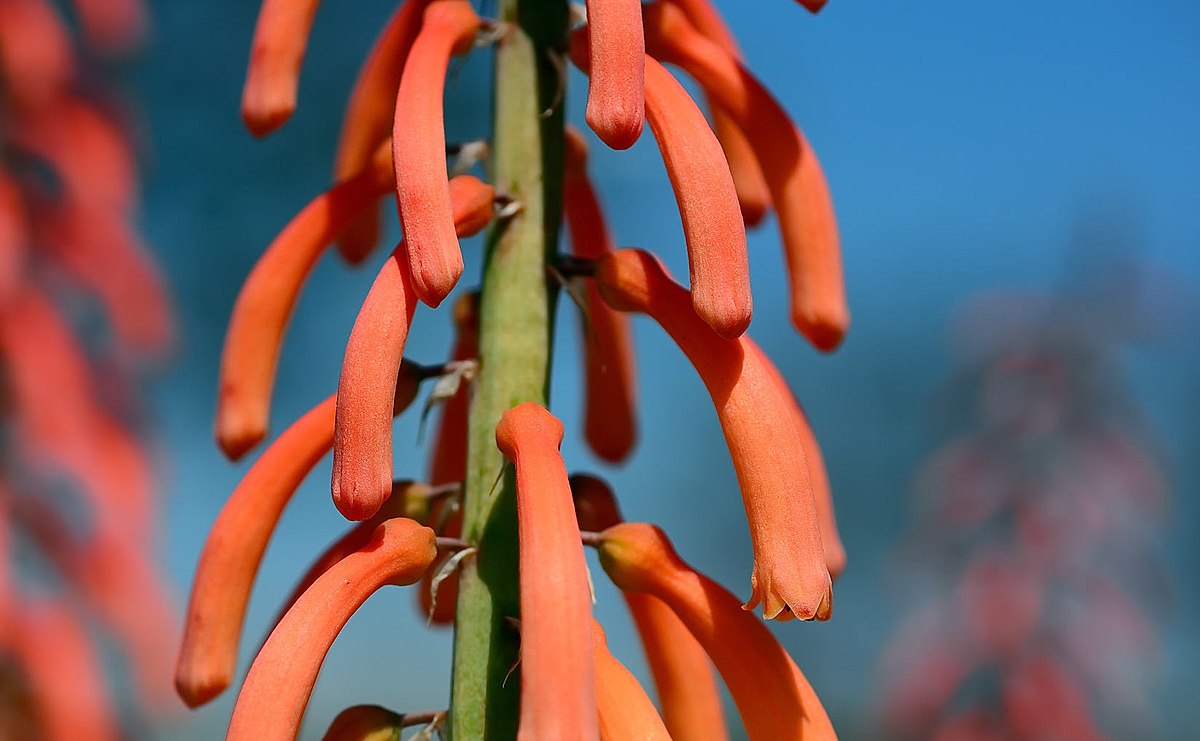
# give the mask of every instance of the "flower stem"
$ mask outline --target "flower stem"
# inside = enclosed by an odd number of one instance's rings
[[[568,22],[567,4],[559,0],[499,0],[498,20],[509,27],[496,46],[492,184],[521,204],[518,213],[496,224],[489,236],[481,291],[479,367],[470,417],[463,540],[479,548],[478,558],[467,562],[461,575],[457,612],[449,732],[456,741],[515,738],[520,695],[519,672],[508,677],[518,658],[519,637],[506,619],[519,616],[516,501],[511,475],[502,474],[504,461],[495,444],[495,427],[504,411],[525,401],[547,402],[555,290],[547,284],[545,267],[555,253],[560,219],[563,128],[564,49]]]

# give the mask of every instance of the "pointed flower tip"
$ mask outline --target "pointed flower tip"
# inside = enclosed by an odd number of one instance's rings
[[[378,705],[359,705],[345,709],[337,715],[321,741],[399,741],[401,737],[404,717]]]
[[[797,0],[801,5],[814,14],[818,13],[826,4],[827,0]]]
[[[640,0],[587,0],[589,22],[586,28],[590,71],[586,117],[587,123],[609,147],[619,150],[627,149],[635,143],[642,132],[645,115],[644,90],[644,71],[645,59]]]
[[[177,694],[187,707],[194,710],[208,703],[222,693],[230,685],[232,678],[228,672],[218,671],[209,671],[201,673],[196,666],[186,665],[181,661],[177,669],[174,683]]]

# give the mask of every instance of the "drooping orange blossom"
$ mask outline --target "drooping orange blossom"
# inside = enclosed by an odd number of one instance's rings
[[[693,593],[628,594],[654,668],[667,722],[663,723],[634,679],[614,660],[591,622],[579,525],[606,530],[600,546],[610,568],[617,518],[610,495],[576,491],[576,503],[610,512],[575,512],[559,447],[564,432],[522,370],[496,350],[496,337],[532,348],[547,341],[546,325],[522,323],[525,306],[492,296],[505,280],[585,278],[588,440],[602,460],[624,461],[634,445],[633,378],[627,319],[614,309],[650,312],[690,356],[712,393],[740,480],[755,545],[751,600],[772,617],[829,617],[831,579],[844,560],[815,438],[778,370],[744,334],[752,316],[743,221],[757,222],[773,199],[794,199],[761,156],[755,125],[707,78],[700,80],[717,108],[717,135],[689,95],[656,59],[636,1],[589,1],[591,23],[572,35],[573,60],[592,74],[586,120],[604,142],[619,149],[634,143],[646,118],[662,154],[681,210],[693,290],[677,286],[642,253],[614,252],[586,167],[586,143],[561,124],[566,15],[556,0],[504,0],[498,20],[480,19],[466,0],[409,0],[394,12],[357,81],[343,125],[334,186],[293,221],[255,268],[231,322],[223,371],[217,439],[234,458],[266,436],[271,387],[283,331],[301,286],[326,245],[337,240],[347,260],[363,261],[377,239],[376,200],[394,186],[404,241],[386,261],[365,301],[346,349],[338,393],[292,427],[252,467],[219,521],[197,576],[178,684],[189,703],[202,703],[229,683],[246,597],[279,513],[305,475],[331,445],[335,452],[332,496],[342,514],[359,523],[316,560],[256,659],[230,725],[231,737],[293,737],[324,653],[350,614],[382,580],[431,583],[435,545],[430,537],[420,557],[369,555],[364,534],[407,513],[442,531],[442,551],[458,553],[438,578],[460,579],[456,604],[440,602],[434,616],[455,619],[459,635],[490,635],[490,653],[518,638],[507,618],[520,621],[520,698],[492,683],[470,696],[458,693],[490,656],[465,647],[456,656],[452,732],[468,733],[483,716],[525,738],[660,736],[670,727],[679,738],[721,738],[723,725],[713,683],[683,681],[686,674],[711,677],[707,654],[732,688],[752,738],[832,737],[832,731],[809,685],[764,628],[727,593],[668,558],[656,562],[662,574],[692,574],[712,603],[700,609]],[[460,382],[439,426],[429,485],[394,482],[390,419],[416,392],[401,363],[417,300],[436,308],[458,283],[463,264],[458,240],[490,223],[492,233],[483,292],[459,321],[454,361],[474,361],[475,380],[453,365]],[[450,57],[494,43],[505,96],[526,85],[540,109],[498,101],[490,185],[447,175],[442,92]],[[315,1],[266,0],[247,81],[248,123],[259,134],[282,122],[294,107],[295,85]],[[509,528],[517,546],[505,585],[481,586],[478,569],[495,569],[488,528]],[[726,59],[737,49],[713,8],[701,0],[678,3]],[[399,732],[397,712],[361,707],[348,710],[330,729],[339,736],[359,727]],[[516,590],[520,601],[508,612],[480,611],[488,589]],[[553,250],[561,204],[576,257],[560,260]],[[538,242],[522,221],[535,213],[545,218],[546,241]],[[750,636],[722,646],[713,624]],[[773,100],[758,96],[747,105],[774,120]],[[540,154],[514,160],[509,150],[532,141]],[[756,659],[756,672],[734,667],[738,651]],[[516,464],[511,485],[498,474],[504,457]],[[775,203],[787,220],[806,206]],[[239,502],[265,498],[271,503],[260,513]],[[557,88],[538,77],[557,69]],[[335,598],[348,578],[353,596]],[[564,25],[542,29],[556,16]]]

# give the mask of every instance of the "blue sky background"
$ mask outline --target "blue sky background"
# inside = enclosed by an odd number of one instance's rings
[[[854,326],[844,347],[830,358],[817,355],[789,328],[779,244],[771,222],[750,235],[756,316],[751,332],[786,373],[813,420],[828,461],[851,566],[837,586],[835,619],[825,625],[787,623],[776,631],[805,669],[846,737],[868,733],[878,653],[907,605],[888,581],[888,560],[908,522],[908,490],[919,462],[946,438],[929,408],[935,392],[954,367],[947,335],[960,306],[982,290],[1049,290],[1068,284],[1094,248],[1078,237],[1086,226],[1130,247],[1151,269],[1147,295],[1156,337],[1129,347],[1123,357],[1133,387],[1161,441],[1175,506],[1163,530],[1163,547],[1180,590],[1174,610],[1159,617],[1167,651],[1160,702],[1164,737],[1178,738],[1196,728],[1197,600],[1200,403],[1196,325],[1200,268],[1200,4],[1184,0],[1138,3],[1104,0],[1009,3],[834,1],[816,18],[787,0],[723,5],[751,66],[791,112],[820,154],[837,205]],[[227,464],[211,440],[218,354],[235,293],[257,256],[295,211],[328,183],[341,112],[358,66],[394,3],[388,0],[324,4],[316,20],[294,119],[263,143],[243,130],[237,111],[257,3],[154,2],[154,38],[130,72],[148,142],[143,223],[177,297],[184,343],[166,378],[154,385],[159,419],[155,437],[167,487],[165,559],[182,598],[209,525],[245,467]],[[684,557],[745,597],[751,549],[732,469],[703,385],[657,327],[638,319],[641,445],[626,467],[609,472],[581,446],[576,323],[566,309],[560,315],[552,405],[569,429],[563,450],[570,469],[604,472],[620,493],[628,516],[666,526]],[[450,636],[424,631],[408,592],[381,592],[352,621],[331,653],[310,707],[305,737],[317,738],[338,709],[365,701],[414,711],[446,705]],[[334,389],[345,339],[382,253],[362,270],[323,260],[302,300],[287,337],[275,401],[276,431]],[[619,242],[655,249],[679,276],[687,271],[676,209],[656,148],[648,134],[629,153],[608,152],[593,140],[593,172]],[[298,494],[267,556],[248,620],[247,651],[309,560],[343,526],[329,500],[327,461]],[[459,68],[446,105],[451,140],[487,133],[489,55],[478,52]],[[640,676],[646,672],[619,600],[597,571],[599,613],[618,655]],[[421,308],[409,346],[409,357],[434,363],[448,352],[450,317]],[[210,738],[222,732],[234,696],[231,692],[166,733],[168,738]],[[421,477],[426,456],[412,415],[397,424],[397,474]],[[581,123],[585,88],[578,74],[571,77],[568,116]],[[479,274],[479,239],[464,242],[467,288]]]

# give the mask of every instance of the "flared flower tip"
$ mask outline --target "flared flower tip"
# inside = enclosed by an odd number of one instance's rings
[[[526,402],[510,409],[504,413],[496,429],[496,439],[498,448],[508,459],[515,459],[519,445],[526,443],[556,447],[560,445],[564,436],[564,426],[559,420],[541,405],[531,402]]]

